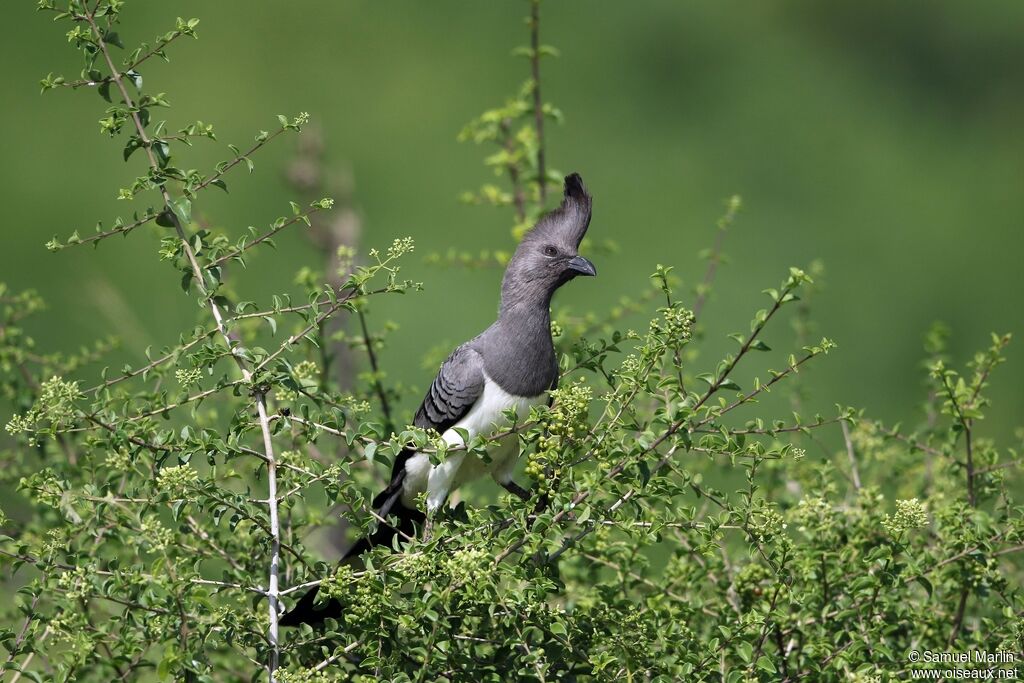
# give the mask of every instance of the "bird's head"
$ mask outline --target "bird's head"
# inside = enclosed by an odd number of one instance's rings
[[[560,206],[542,217],[538,222],[523,238],[507,267],[502,286],[503,306],[517,301],[538,299],[546,302],[557,288],[578,276],[595,276],[597,270],[592,262],[578,254],[578,249],[591,222],[592,200],[579,174],[573,173],[565,178],[563,200]]]

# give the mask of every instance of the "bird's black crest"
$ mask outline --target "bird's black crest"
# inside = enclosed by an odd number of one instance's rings
[[[591,198],[586,189],[581,176],[577,173],[573,173],[565,177],[564,182],[564,196],[573,198],[579,201],[584,201],[589,204],[591,200]]]
[[[592,198],[587,190],[582,178],[578,173],[572,173],[564,178],[563,200],[560,206],[545,215],[527,235],[527,239],[542,239],[565,243],[577,249],[585,235],[590,223],[592,208]]]

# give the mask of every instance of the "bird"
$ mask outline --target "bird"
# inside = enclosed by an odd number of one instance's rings
[[[480,334],[457,347],[442,364],[414,417],[413,426],[436,431],[449,446],[464,446],[463,437],[492,436],[509,427],[509,416],[514,409],[517,421],[525,420],[531,407],[549,402],[549,392],[558,386],[559,369],[551,332],[550,303],[557,289],[579,276],[596,276],[595,264],[577,252],[591,222],[592,198],[578,173],[565,176],[562,203],[544,216],[524,235],[507,265],[502,279],[497,319]],[[513,474],[520,450],[516,434],[506,434],[488,445],[488,462],[464,449],[451,451],[443,461],[434,465],[427,454],[408,447],[395,458],[389,483],[371,502],[379,518],[385,520],[374,533],[356,543],[343,555],[342,562],[379,545],[390,545],[397,533],[411,538],[419,525],[427,526],[453,490],[465,483],[489,474],[501,487],[527,501],[531,494],[513,480]],[[318,610],[314,604],[319,586],[313,586],[279,622],[280,626],[314,625],[342,615],[342,606],[334,597]],[[424,493],[426,512],[419,510],[418,502]]]

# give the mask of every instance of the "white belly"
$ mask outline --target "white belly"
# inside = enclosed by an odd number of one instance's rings
[[[440,507],[450,492],[462,484],[488,474],[501,483],[509,481],[519,452],[517,436],[511,434],[488,447],[489,463],[474,455],[467,457],[464,451],[451,452],[442,463],[432,467],[427,454],[417,453],[406,462],[407,473],[403,485],[402,503],[412,508],[419,493],[427,491],[428,510],[432,511]],[[457,429],[465,430],[470,439],[480,435],[487,437],[508,428],[511,424],[505,413],[514,408],[517,424],[525,420],[531,407],[545,401],[547,396],[525,397],[509,394],[485,375],[484,391],[468,413],[455,425],[442,434],[443,440],[450,446],[463,446],[463,440]]]

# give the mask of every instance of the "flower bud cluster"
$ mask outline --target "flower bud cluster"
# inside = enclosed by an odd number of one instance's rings
[[[197,384],[201,378],[202,370],[201,368],[180,369],[180,368],[175,371],[175,378],[179,385],[184,389],[186,389]]]
[[[591,388],[581,382],[553,390],[554,404],[543,418],[544,434],[537,440],[537,449],[528,456],[525,473],[537,483],[535,487],[541,494],[550,495],[552,491],[552,483],[561,476],[562,456],[571,444],[587,434],[589,427],[587,419],[592,393]]]
[[[6,431],[12,435],[28,432],[30,445],[37,445],[36,433],[47,426],[57,429],[72,424],[76,414],[75,401],[82,396],[77,382],[67,382],[58,376],[54,376],[41,384],[37,401],[29,411],[22,415],[14,415],[6,426]]]
[[[896,500],[897,510],[894,516],[887,515],[882,523],[887,532],[896,537],[906,531],[922,527],[926,525],[928,521],[926,506],[916,498],[906,500]]]
[[[692,338],[695,317],[692,311],[678,306],[660,309],[662,316],[661,320],[656,319],[651,321],[651,333],[664,332],[669,342],[675,344],[685,343]]]
[[[162,468],[157,475],[159,488],[169,494],[175,500],[189,497],[190,490],[198,483],[199,477],[198,471],[188,465],[168,467]]]

